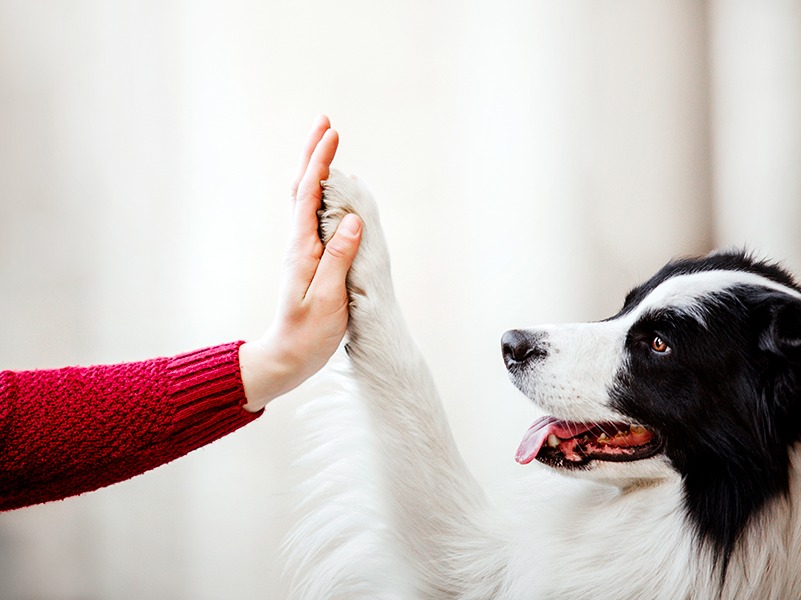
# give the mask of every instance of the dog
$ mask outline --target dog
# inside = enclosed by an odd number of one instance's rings
[[[296,598],[621,599],[801,599],[801,289],[784,269],[737,250],[674,261],[629,293],[619,313],[600,322],[510,330],[501,337],[501,354],[512,383],[546,414],[526,431],[516,455],[529,472],[507,502],[492,502],[468,470],[454,443],[432,377],[406,326],[393,291],[388,253],[374,200],[363,182],[334,172],[324,186],[321,234],[325,242],[345,213],[357,213],[364,222],[362,245],[348,278],[351,306],[342,394],[322,399],[302,416],[314,437],[305,464],[316,465],[303,483],[299,522],[287,542]]]

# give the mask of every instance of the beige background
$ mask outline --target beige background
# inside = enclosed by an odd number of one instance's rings
[[[306,130],[318,112],[328,112],[343,139],[336,165],[367,180],[380,200],[401,304],[439,382],[458,442],[480,479],[489,484],[515,474],[514,451],[533,411],[507,381],[497,347],[504,329],[544,322],[602,318],[617,309],[626,290],[675,254],[702,253],[717,245],[746,245],[801,270],[801,2],[786,0],[520,1],[262,1],[0,0],[0,367],[14,369],[135,360],[261,334],[273,312],[288,215],[286,194]],[[0,515],[0,598],[12,600],[284,598],[277,543],[288,525],[287,463],[297,431],[290,414],[311,392],[305,387],[273,403],[258,423],[170,465],[106,490],[50,505]]]

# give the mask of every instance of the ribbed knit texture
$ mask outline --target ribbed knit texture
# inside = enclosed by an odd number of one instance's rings
[[[77,495],[124,480],[168,462],[233,431],[260,416],[243,410],[245,399],[238,359],[239,341],[173,357],[116,365],[0,373],[0,511]]]

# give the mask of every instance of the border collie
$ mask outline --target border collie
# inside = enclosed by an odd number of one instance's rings
[[[326,240],[344,214],[355,211],[365,221],[362,247],[349,276],[351,310],[343,395],[313,401],[301,416],[314,435],[304,461],[312,471],[303,481],[299,523],[288,540],[290,567],[295,577],[294,597],[313,598],[630,599],[801,598],[801,454],[801,290],[785,270],[737,251],[672,262],[630,293],[618,314],[600,322],[512,330],[502,335],[502,356],[513,384],[547,414],[526,431],[516,456],[527,472],[521,487],[504,502],[490,501],[466,467],[451,436],[432,378],[406,327],[393,292],[386,247],[373,198],[360,181],[334,173],[325,185],[321,233]]]

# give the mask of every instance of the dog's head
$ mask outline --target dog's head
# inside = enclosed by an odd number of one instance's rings
[[[789,450],[801,435],[801,290],[783,269],[739,253],[720,253],[697,259],[687,259],[669,263],[652,278],[630,292],[620,313],[602,322],[508,331],[503,337],[501,350],[513,383],[549,415],[531,426],[518,450],[518,462],[527,463],[535,460],[562,471],[623,486],[678,476],[683,482],[687,507],[695,522],[725,550],[754,511],[788,488]]]

